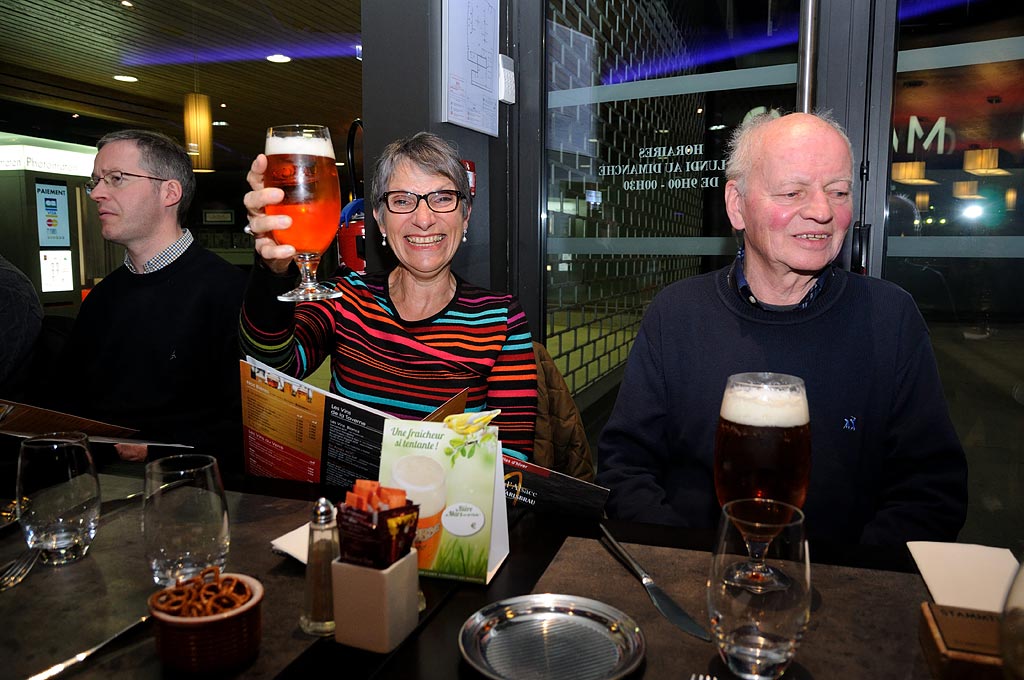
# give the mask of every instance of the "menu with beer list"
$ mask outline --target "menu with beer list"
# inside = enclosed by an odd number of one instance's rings
[[[326,392],[310,384],[284,374],[248,356],[239,365],[242,400],[245,472],[252,475],[322,484],[340,488],[351,488],[356,479],[377,479],[384,420],[389,417],[386,413],[340,396]],[[440,418],[464,409],[466,393],[462,392],[427,417]]]
[[[415,542],[420,574],[488,584],[509,553],[507,509],[504,498],[503,463],[497,426],[465,426],[463,421],[481,414],[466,414],[440,422],[416,422],[390,418],[385,421],[380,461],[380,481],[383,486],[404,489],[408,499],[419,506],[419,517]]]

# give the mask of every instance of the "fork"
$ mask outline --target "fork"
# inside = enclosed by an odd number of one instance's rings
[[[37,549],[28,549],[21,554],[0,573],[0,592],[13,587],[21,583],[35,564],[39,557],[40,551]]]

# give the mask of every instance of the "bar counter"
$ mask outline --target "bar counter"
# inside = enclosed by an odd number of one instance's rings
[[[458,634],[463,622],[478,609],[497,600],[533,592],[560,592],[598,599],[622,610],[639,624],[647,640],[647,659],[632,678],[689,678],[691,673],[713,673],[721,680],[731,677],[717,657],[713,646],[672,628],[654,609],[640,584],[599,545],[596,522],[531,513],[510,517],[510,555],[488,587],[434,578],[419,579],[428,604],[416,631],[391,654],[374,654],[303,634],[297,626],[304,595],[304,567],[295,560],[271,552],[270,540],[306,522],[315,490],[260,480],[228,493],[231,545],[227,569],[255,576],[265,585],[262,644],[257,660],[233,673],[236,678],[307,678],[326,670],[345,678],[445,679],[482,677],[459,655]],[[38,564],[21,585],[0,594],[0,645],[6,659],[0,677],[28,677],[95,645],[145,613],[147,596],[156,590],[144,558],[141,532],[142,500],[102,515],[98,532],[86,559],[59,568]],[[812,544],[814,598],[811,624],[787,678],[849,677],[854,668],[866,671],[857,677],[928,679],[917,637],[917,607],[928,595],[921,578],[909,570],[904,551],[871,551],[853,547],[823,548],[817,556]],[[706,626],[704,592],[711,537],[709,533],[607,521],[609,528],[672,596]],[[161,678],[170,676],[157,659],[151,624],[145,624],[102,650],[73,670],[75,678]],[[104,503],[142,489],[142,479],[101,475]],[[12,559],[25,545],[17,525],[0,531],[0,561]],[[846,567],[821,565],[821,560],[855,565]]]

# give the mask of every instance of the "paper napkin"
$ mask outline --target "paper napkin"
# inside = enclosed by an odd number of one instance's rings
[[[307,559],[309,536],[309,523],[307,523],[271,541],[271,548],[276,552],[290,556],[300,561],[301,563],[306,564]]]
[[[914,541],[907,544],[932,597],[936,604],[992,612],[1001,612],[1007,593],[1019,565],[1010,550],[972,544]]]

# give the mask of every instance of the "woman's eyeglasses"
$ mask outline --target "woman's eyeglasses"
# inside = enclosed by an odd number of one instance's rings
[[[387,208],[391,213],[400,214],[412,213],[417,209],[420,201],[425,201],[430,209],[436,213],[447,213],[455,211],[464,195],[456,190],[440,190],[421,195],[406,191],[389,191],[382,194],[379,200],[386,204]]]

